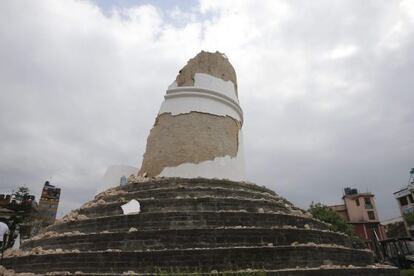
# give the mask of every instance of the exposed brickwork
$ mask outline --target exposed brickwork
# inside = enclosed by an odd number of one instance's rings
[[[195,164],[221,157],[229,156],[232,158],[236,157],[238,152],[238,136],[241,126],[240,122],[229,116],[221,116],[193,111],[188,113],[174,115],[170,113],[163,113],[158,115],[148,138],[145,152],[140,170],[138,174],[142,175],[146,174],[152,177],[159,175],[165,169],[169,167],[176,167],[182,164],[189,163]]]

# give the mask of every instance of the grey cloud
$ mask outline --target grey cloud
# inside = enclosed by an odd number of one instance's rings
[[[67,1],[46,1],[32,2],[1,1],[0,6],[0,161],[0,192],[9,191],[19,184],[26,184],[38,194],[44,181],[49,178],[63,189],[60,213],[64,213],[92,197],[99,186],[106,168],[112,164],[140,165],[147,137],[167,86],[173,81],[179,69],[201,49],[226,52],[238,74],[240,99],[245,115],[244,131],[248,174],[251,180],[271,188],[305,209],[312,200],[328,203],[340,203],[343,187],[352,186],[375,193],[381,218],[398,216],[398,209],[391,193],[407,182],[409,168],[413,166],[414,94],[409,91],[414,86],[411,74],[413,67],[413,16],[400,2],[320,1],[236,1],[202,1],[192,9],[163,10],[149,5],[102,12],[93,2]],[[174,24],[174,15],[184,15]]]

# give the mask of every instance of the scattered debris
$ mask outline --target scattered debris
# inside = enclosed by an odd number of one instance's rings
[[[81,252],[77,249],[69,250],[64,250],[60,248],[54,249],[43,249],[42,247],[38,246],[33,248],[29,251],[23,251],[19,249],[9,249],[4,252],[4,258],[18,257],[25,256],[36,255],[53,254],[74,253],[79,253]]]
[[[290,244],[292,245],[291,246],[311,247],[324,247],[335,248],[350,249],[349,247],[341,246],[343,245],[333,244],[326,244],[320,243],[322,244],[317,244],[313,242],[304,243],[294,242]],[[356,250],[358,249],[353,249]]]
[[[145,173],[144,176],[139,176],[131,174],[128,178],[127,181],[128,184],[135,183],[147,182],[151,179],[150,178],[149,179]],[[155,178],[158,179],[158,178],[159,177]]]
[[[292,225],[283,225],[282,228],[285,229],[298,229],[296,226]]]
[[[69,222],[81,220],[89,219],[86,215],[80,214],[79,213],[79,209],[74,209],[76,210],[73,210],[62,218],[60,221],[60,223],[63,222]]]
[[[137,200],[133,199],[127,203],[123,205],[121,205],[122,210],[125,215],[130,214],[140,213],[141,209],[140,207],[140,203]]]
[[[122,252],[122,250],[118,249],[107,249],[104,251],[109,252]]]
[[[73,274],[68,271],[57,271],[55,272],[50,272],[46,273],[46,275],[50,275],[51,276],[56,275],[60,275],[58,276],[63,275],[71,275]]]
[[[0,265],[0,276],[33,276],[37,274],[31,273],[16,273],[14,270],[8,269]]]
[[[119,189],[120,190],[121,190],[120,187],[116,186],[118,187],[113,187],[106,190],[102,192],[95,196],[95,200],[99,200],[100,198],[104,198],[108,196],[109,195],[115,195]]]
[[[127,272],[123,272],[122,275],[137,275],[139,274],[134,271],[125,271]]]

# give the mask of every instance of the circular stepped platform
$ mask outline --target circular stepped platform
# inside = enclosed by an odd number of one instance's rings
[[[373,256],[370,251],[353,248],[351,240],[344,234],[329,231],[327,225],[311,218],[309,214],[297,208],[270,190],[253,184],[234,182],[225,180],[166,178],[145,181],[133,180],[126,186],[114,188],[100,194],[64,219],[47,228],[44,232],[22,244],[23,252],[7,252],[2,265],[18,272],[33,272],[43,274],[50,272],[66,272],[89,275],[121,275],[126,272],[167,274],[172,271],[187,274],[191,272],[205,273],[214,272],[242,271],[246,274],[261,275],[398,275],[398,269],[373,266]],[[123,215],[120,206],[133,198],[141,203],[141,214]]]
[[[313,229],[327,230],[327,226],[321,222],[310,218],[293,215],[274,213],[254,213],[230,211],[224,212],[167,212],[145,213],[125,215],[120,215],[73,221],[53,225],[47,229],[48,231],[65,232],[78,231],[86,233],[108,231],[128,231],[132,226],[142,230],[161,229],[186,229],[216,227],[235,227],[239,226],[246,227],[276,227],[305,228],[306,225]]]
[[[346,247],[351,247],[352,245],[347,236],[332,232],[323,232],[319,230],[301,229],[267,228],[217,228],[209,229],[179,229],[157,230],[140,230],[129,232],[93,233],[87,235],[83,234],[65,235],[37,240],[32,240],[25,243],[25,249],[29,250],[40,245],[44,249],[55,249],[60,248],[64,250],[69,250],[78,249],[82,251],[92,250],[95,251],[104,251],[109,248],[114,249],[119,249],[123,251],[128,251],[152,249],[158,250],[163,249],[208,248],[242,246],[265,246],[274,245],[283,246],[290,245],[295,242],[302,244],[306,243],[325,244],[335,244]]]
[[[235,198],[223,197],[210,197],[194,198],[182,198],[160,199],[141,199],[138,201],[142,204],[141,211],[144,213],[178,211],[176,212],[194,211],[198,212],[209,211],[214,212],[238,210],[249,212],[258,212],[259,208],[267,212],[275,212],[290,213],[286,206],[272,201],[256,199]],[[113,202],[91,207],[81,209],[79,213],[87,216],[91,218],[107,216],[112,216],[122,214],[122,210],[120,206],[128,202],[124,201],[122,202]]]
[[[302,246],[274,246],[270,247],[241,247],[223,248],[164,250],[136,251],[108,252],[91,252],[69,253],[37,255],[14,258],[11,263],[15,271],[35,271],[39,273],[45,273],[49,271],[67,271],[74,272],[79,271],[95,273],[134,271],[139,267],[139,272],[145,272],[168,271],[172,268],[181,267],[187,270],[211,271],[216,270],[240,270],[245,268],[260,269],[283,269],[288,263],[293,267],[316,267],[326,264],[327,259],[331,265],[346,265],[352,262],[356,266],[366,266],[372,262],[372,254],[367,251],[356,251],[352,249]]]

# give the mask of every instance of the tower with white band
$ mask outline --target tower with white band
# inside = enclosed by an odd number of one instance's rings
[[[245,179],[242,126],[243,122],[243,113],[239,103],[237,91],[237,79],[234,69],[225,55],[218,52],[212,53],[202,51],[197,56],[190,60],[184,68],[180,70],[176,80],[169,86],[154,125],[147,140],[147,145],[139,175],[151,177],[161,176],[194,178],[198,177],[226,179],[240,181]]]

